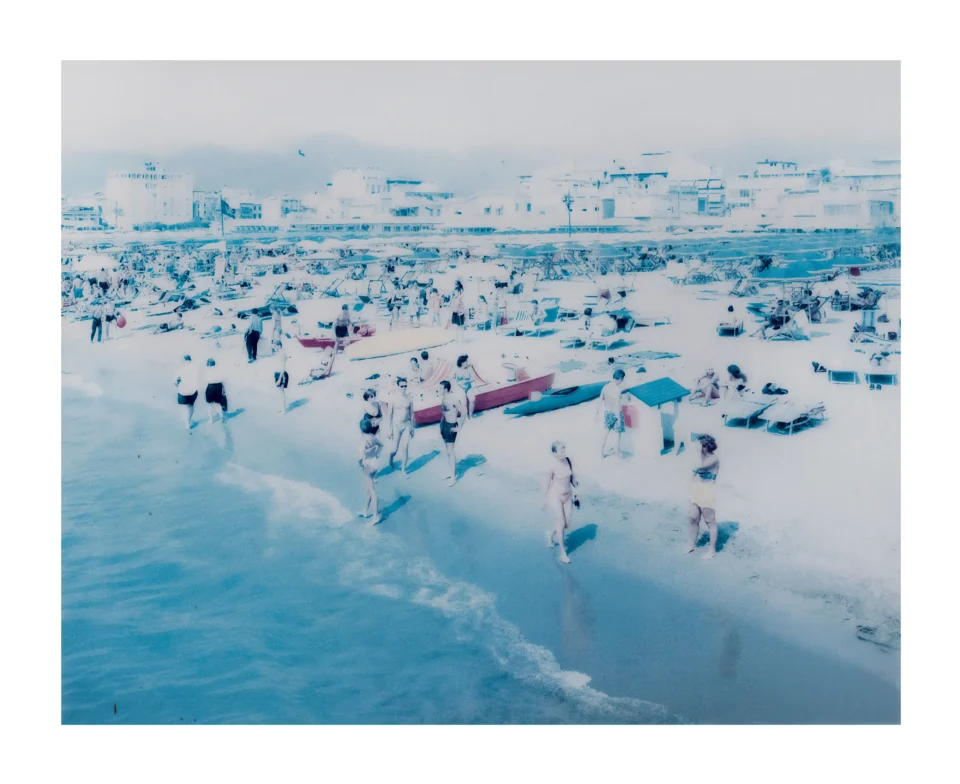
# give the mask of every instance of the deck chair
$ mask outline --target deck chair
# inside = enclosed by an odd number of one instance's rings
[[[748,429],[758,427],[763,420],[763,416],[777,401],[772,401],[750,396],[731,402],[722,417],[727,427],[741,427]]]
[[[898,378],[897,374],[881,373],[867,373],[864,376],[864,381],[872,386],[882,387],[883,386],[894,386],[898,385]]]
[[[767,339],[772,341],[781,340],[809,340],[809,332],[810,323],[805,310],[795,312],[791,317],[790,321],[785,324],[778,330],[772,331],[768,334]]]
[[[801,405],[784,401],[780,401],[767,410],[765,418],[771,423],[767,427],[768,432],[784,435],[789,435],[817,425],[825,420],[825,405],[821,402],[809,405]]]
[[[336,279],[323,290],[322,294],[323,296],[336,297],[340,297],[341,293],[338,288],[345,282],[345,278],[340,277]]]
[[[717,328],[717,332],[718,336],[736,337],[744,332],[744,324],[742,320],[731,322],[721,322]]]
[[[519,332],[523,335],[532,335],[539,337],[543,334],[551,334],[555,332],[555,328],[548,326],[557,322],[559,314],[559,307],[551,307],[544,311],[543,318],[536,322],[531,322],[530,328],[524,329],[518,329],[513,334]]]
[[[854,371],[828,370],[828,380],[833,383],[840,384],[860,384],[859,372]]]

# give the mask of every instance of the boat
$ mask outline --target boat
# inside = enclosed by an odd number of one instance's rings
[[[348,346],[344,354],[352,361],[374,359],[432,348],[452,342],[455,338],[454,332],[438,328],[423,327],[425,328],[405,328],[379,334]]]
[[[337,341],[336,337],[332,334],[312,335],[298,335],[297,339],[302,347],[314,349],[323,349],[336,347]],[[356,323],[352,325],[352,331],[348,338],[348,345],[374,335],[376,332],[376,325],[365,323]]]
[[[520,401],[547,390],[552,386],[556,373],[531,374],[524,368],[507,363],[503,366],[507,371],[505,381],[491,381],[472,387],[476,392],[474,410],[477,413]],[[440,422],[442,417],[439,388],[421,393],[419,401],[414,404],[414,423],[418,426]]]
[[[589,384],[549,390],[543,393],[541,397],[529,400],[517,406],[505,409],[505,414],[516,416],[527,416],[539,413],[561,409],[597,399],[600,395],[603,387],[607,382],[597,382]]]

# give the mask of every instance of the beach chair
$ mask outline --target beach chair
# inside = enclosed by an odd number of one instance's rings
[[[340,277],[336,279],[323,290],[322,294],[323,296],[336,297],[340,297],[341,293],[339,290],[340,286],[345,282],[345,278]]]
[[[780,401],[768,409],[764,418],[769,421],[767,431],[775,434],[790,435],[818,425],[825,420],[825,405],[821,402],[809,405],[801,405],[784,401]]]
[[[719,336],[736,337],[744,332],[744,324],[742,320],[730,322],[721,322],[717,328],[717,333]]]
[[[509,334],[525,336],[533,335],[539,337],[544,334],[552,334],[556,331],[555,328],[549,328],[549,325],[556,324],[559,314],[559,307],[552,307],[545,310],[541,319],[536,322],[531,321],[529,328],[519,328],[514,332]]]
[[[726,412],[721,415],[727,427],[742,427],[746,429],[751,429],[757,427],[762,423],[764,414],[779,401],[773,401],[752,395],[730,402],[727,406]]]
[[[868,373],[863,376],[865,381],[869,386],[879,388],[883,386],[894,386],[898,385],[898,378],[897,374],[881,373]]]
[[[859,372],[854,371],[832,370],[828,370],[828,379],[831,383],[842,384],[860,384]]]
[[[790,321],[785,324],[778,330],[771,330],[767,335],[767,340],[775,341],[784,340],[798,341],[810,339],[808,331],[810,326],[809,320],[805,311],[801,310],[796,312],[791,316]]]

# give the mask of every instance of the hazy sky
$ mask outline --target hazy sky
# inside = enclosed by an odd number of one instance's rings
[[[559,154],[625,156],[643,149],[697,150],[773,139],[789,144],[860,144],[900,151],[900,66],[897,62],[577,63],[337,62],[333,63],[217,62],[64,62],[62,69],[62,138],[64,151],[168,153],[210,143],[240,150],[277,150],[317,133],[343,133],[369,144],[453,152],[488,146],[521,152],[555,151]]]

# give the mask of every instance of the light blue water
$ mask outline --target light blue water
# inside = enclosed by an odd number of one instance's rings
[[[542,542],[504,536],[483,526],[479,514],[532,514],[509,483],[480,509],[451,510],[425,480],[430,464],[404,486],[394,477],[381,482],[390,513],[381,527],[366,529],[340,505],[359,503],[359,480],[348,461],[322,462],[330,444],[309,453],[270,433],[250,414],[242,414],[223,428],[200,427],[187,436],[173,410],[164,414],[135,404],[63,390],[62,717],[64,723],[410,723],[807,722],[899,721],[899,691],[861,670],[800,650],[729,615],[719,615],[612,568],[606,555],[627,545],[604,528],[602,509],[579,534],[575,569],[561,569]]]

